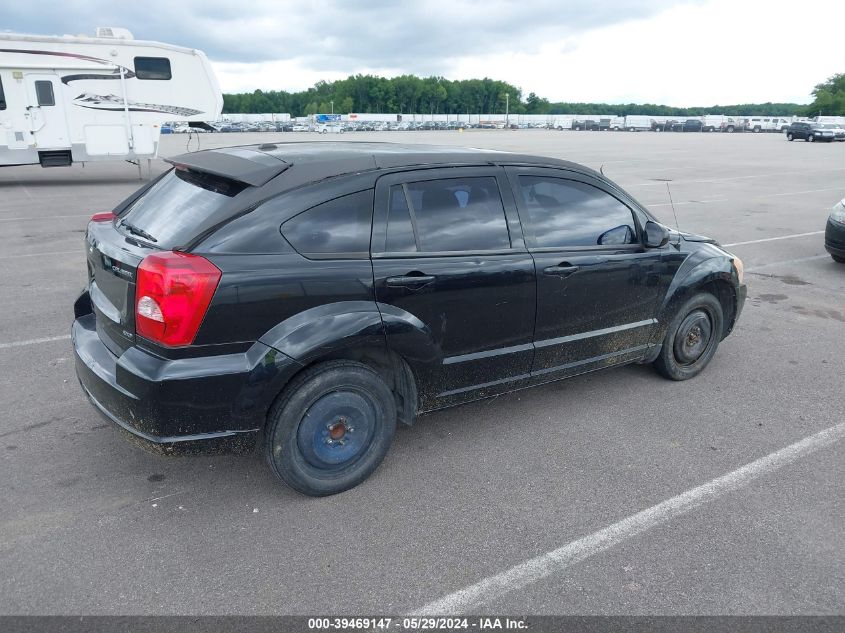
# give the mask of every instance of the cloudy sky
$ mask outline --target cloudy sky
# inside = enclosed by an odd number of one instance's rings
[[[202,49],[211,59],[225,93],[264,89],[303,90],[319,80],[333,80],[357,73],[439,75],[452,79],[487,77],[505,80],[553,101],[646,102],[683,106],[773,101],[808,103],[812,86],[845,69],[845,1],[821,0],[805,5],[768,0],[297,0],[179,0],[116,1],[112,0],[25,0],[0,2],[0,30],[45,34],[92,34],[96,26],[125,26],[139,39],[157,40]]]

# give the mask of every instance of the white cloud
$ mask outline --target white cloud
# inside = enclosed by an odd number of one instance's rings
[[[142,3],[87,0],[59,3],[46,0],[0,3],[0,25],[13,31],[45,33],[91,33],[96,25],[126,26],[140,39],[152,39],[203,49],[212,59],[225,92],[261,89],[303,90],[320,80],[340,79],[355,73],[441,75],[454,79],[488,77],[505,80],[555,101],[659,102],[674,105],[705,105],[769,100],[809,102],[812,86],[843,70],[842,27],[845,22],[845,1],[825,0],[804,6],[773,0],[533,0],[524,3],[511,0],[257,0],[240,4],[227,0],[146,0]]]
[[[532,91],[553,101],[649,102],[683,106],[725,104],[767,101],[809,103],[812,87],[836,72],[844,72],[841,28],[845,21],[845,3],[827,3],[810,13],[801,13],[804,24],[810,16],[817,16],[810,30],[795,18],[794,6],[759,0],[709,0],[706,4],[678,6],[652,17],[630,21],[535,43],[535,47],[482,55],[463,55],[452,59],[444,75],[453,80],[487,76],[502,79],[521,87],[525,96]],[[290,60],[257,64],[215,64],[225,91],[249,91],[256,88],[302,90],[320,80],[341,79],[349,72],[312,69],[306,56]],[[360,68],[355,71],[390,76],[408,71],[402,68]]]

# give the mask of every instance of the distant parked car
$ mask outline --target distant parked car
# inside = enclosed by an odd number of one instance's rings
[[[839,124],[835,123],[822,123],[823,128],[832,130],[834,133],[834,140],[839,141],[845,141],[845,127]]]
[[[757,133],[762,132],[782,132],[787,130],[791,122],[785,118],[775,117],[751,117],[747,122],[747,127],[749,131]]]
[[[786,137],[788,141],[792,141],[796,139],[802,139],[809,142],[820,141],[832,142],[836,138],[835,130],[830,128],[824,127],[831,124],[818,123],[803,121],[798,121],[793,123],[786,129]]]
[[[845,263],[845,199],[836,204],[831,211],[828,218],[825,233],[825,247],[835,261],[839,263]]]
[[[703,129],[703,124],[701,120],[697,119],[688,119],[681,125],[681,132],[701,132]]]
[[[741,132],[745,130],[746,126],[746,121],[742,119],[730,117],[726,117],[721,126],[721,131],[729,133]]]

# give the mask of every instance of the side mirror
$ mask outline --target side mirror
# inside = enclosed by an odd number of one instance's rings
[[[647,221],[644,228],[643,235],[645,246],[649,248],[658,248],[664,246],[669,240],[669,232],[667,228],[653,221]]]

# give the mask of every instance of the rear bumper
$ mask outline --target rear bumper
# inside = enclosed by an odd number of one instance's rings
[[[185,449],[208,443],[242,445],[253,443],[256,432],[262,429],[267,412],[276,396],[299,367],[298,363],[274,349],[257,342],[246,353],[171,360],[156,357],[137,348],[129,348],[118,358],[104,345],[97,334],[94,314],[88,314],[75,319],[71,331],[77,376],[85,393],[100,412],[147,447],[166,452],[176,448]]]

